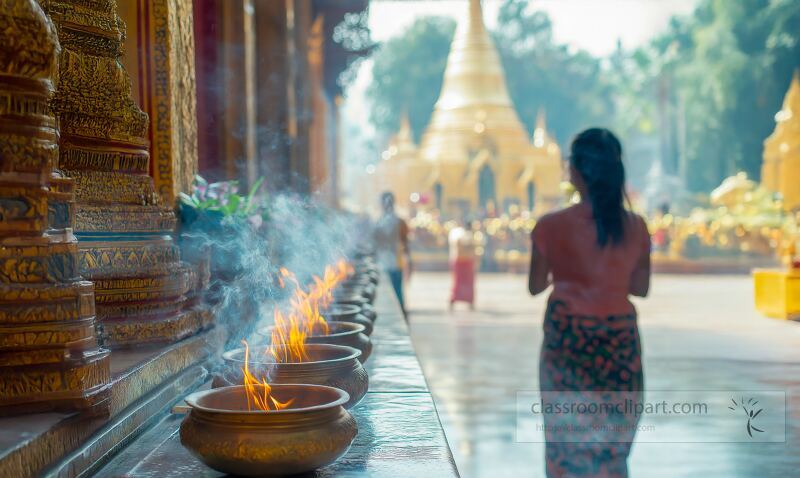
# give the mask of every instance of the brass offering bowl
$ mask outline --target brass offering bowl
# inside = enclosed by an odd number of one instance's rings
[[[333,294],[334,298],[345,296],[358,296],[364,298],[365,302],[371,304],[370,294],[368,294],[369,291],[360,285],[354,285],[345,285],[337,287]]]
[[[318,343],[349,346],[358,349],[361,353],[358,359],[361,363],[365,363],[372,350],[372,344],[370,338],[365,334],[366,328],[360,324],[349,322],[327,321],[328,329],[328,333],[324,334],[322,330],[315,330],[312,335],[306,337],[306,343]],[[272,335],[275,326],[268,326],[258,330],[257,333],[269,339]]]
[[[340,285],[345,287],[354,285],[361,286],[365,288],[374,288],[376,284],[375,284],[370,276],[356,273],[356,274],[349,277],[340,284]]]
[[[182,445],[208,466],[220,472],[243,476],[282,476],[308,472],[332,463],[346,453],[357,434],[357,425],[354,419],[342,406],[350,399],[347,393],[337,388],[315,385],[284,384],[271,386],[271,395],[281,402],[292,400],[286,409],[265,411],[256,409],[249,410],[244,386],[232,386],[193,393],[185,399],[191,410],[181,424],[180,437]]]
[[[373,305],[368,302],[367,299],[360,295],[356,294],[350,294],[348,295],[342,294],[334,297],[333,305],[357,305],[360,309],[360,313],[374,323],[377,317],[377,314]]]
[[[258,377],[266,376],[271,384],[312,384],[340,388],[349,394],[349,399],[344,407],[348,409],[357,404],[367,393],[369,382],[367,373],[358,358],[361,353],[358,349],[348,346],[325,344],[306,344],[305,348],[310,360],[302,362],[275,362],[266,347],[250,347],[250,360],[249,365],[252,373]],[[239,384],[243,382],[242,369],[244,364],[245,348],[240,348],[225,352],[222,357],[225,364],[222,380],[216,380],[214,385],[229,384]],[[283,347],[277,347],[280,353]]]
[[[367,278],[373,284],[377,285],[379,281],[380,274],[376,268],[372,268],[364,266],[356,266],[354,275],[351,277],[361,279]]]
[[[348,284],[346,285],[342,285],[337,288],[334,293],[334,297],[349,295],[358,295],[364,297],[371,305],[374,301],[376,289],[372,286],[367,287],[359,284]]]
[[[361,245],[353,251],[353,255],[354,259],[358,262],[367,261],[374,261],[374,248],[367,246]]]
[[[321,315],[328,321],[350,322],[359,324],[364,326],[366,335],[370,336],[372,334],[374,326],[371,320],[360,313],[360,307],[356,305],[342,304],[338,304],[334,303],[321,311]]]

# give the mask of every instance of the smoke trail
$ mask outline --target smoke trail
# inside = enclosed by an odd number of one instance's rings
[[[217,305],[217,326],[228,328],[229,344],[237,343],[252,332],[256,326],[272,320],[272,314],[276,306],[284,307],[288,302],[287,292],[277,283],[278,271],[282,267],[292,270],[302,285],[311,282],[313,276],[321,274],[326,266],[350,255],[360,240],[355,217],[328,207],[311,199],[289,194],[281,194],[270,198],[266,211],[267,220],[258,228],[242,218],[234,219],[200,214],[180,237],[186,260],[194,261],[203,256],[210,258],[212,275],[208,298]]]

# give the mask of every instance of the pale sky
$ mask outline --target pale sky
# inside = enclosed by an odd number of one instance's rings
[[[633,48],[644,44],[655,35],[665,29],[671,16],[691,13],[699,0],[531,0],[528,8],[548,11],[551,18],[556,42],[567,44],[577,49],[584,49],[597,56],[609,55],[614,49],[619,38],[625,48]],[[381,0],[370,2],[369,23],[373,39],[380,42],[401,34],[419,17],[432,15],[451,16],[458,20],[467,14],[468,0]],[[369,127],[364,120],[368,117],[368,107],[363,94],[371,79],[372,62],[368,60],[361,64],[355,84],[349,89],[344,113],[347,119],[361,122],[368,129],[363,133],[370,134]],[[496,25],[496,16],[502,0],[483,0],[484,20],[491,31]]]
[[[529,9],[548,11],[553,23],[555,41],[588,51],[597,56],[606,55],[612,52],[619,37],[626,49],[641,45],[665,28],[671,16],[691,13],[699,0],[529,0]],[[379,42],[402,33],[417,17],[435,15],[458,17],[466,13],[467,0],[452,0],[402,1],[383,0],[370,2],[369,21],[373,38]],[[497,14],[502,0],[483,0],[484,19],[490,31],[495,27]]]
[[[553,33],[556,42],[587,51],[598,57],[605,56],[613,52],[619,39],[627,50],[642,45],[666,28],[672,16],[690,14],[700,0],[529,0],[529,8],[547,11],[553,24]],[[364,164],[378,158],[378,153],[365,146],[367,141],[375,136],[375,130],[369,122],[369,105],[365,97],[366,88],[372,80],[372,60],[368,59],[361,64],[355,81],[345,94],[346,100],[342,111],[345,131],[343,149],[345,161],[343,178],[345,184],[363,181],[365,173]],[[369,24],[373,39],[380,42],[401,34],[419,17],[435,15],[452,17],[458,20],[467,14],[468,0],[372,0],[369,9]],[[496,27],[501,0],[483,0],[483,17],[487,27],[492,30]]]
[[[586,50],[596,56],[605,56],[613,52],[619,39],[627,50],[644,44],[667,27],[669,19],[675,15],[689,15],[700,0],[530,0],[529,8],[547,11],[552,21],[555,41],[573,48]],[[369,23],[373,39],[380,42],[401,34],[420,16],[452,16],[457,21],[466,15],[468,4],[467,0],[375,0],[370,3]],[[355,134],[345,136],[345,157],[359,158],[364,155],[357,145],[374,135],[374,130],[369,123],[369,106],[365,97],[365,91],[371,80],[372,61],[368,59],[361,64],[355,83],[346,91],[346,100],[343,112],[345,127],[351,126]],[[483,0],[484,20],[490,30],[494,29],[501,0]]]

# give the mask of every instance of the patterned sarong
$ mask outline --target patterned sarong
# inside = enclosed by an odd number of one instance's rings
[[[628,408],[641,401],[643,385],[640,342],[635,314],[624,316],[596,317],[570,315],[564,312],[567,304],[558,300],[549,303],[544,322],[544,338],[540,362],[540,387],[543,403],[562,405],[571,403],[570,411],[575,412],[575,402],[582,402],[583,411],[593,410],[597,413],[564,413],[543,413],[545,428],[547,477],[552,478],[602,477],[621,478],[627,477],[627,459],[636,430],[639,417]],[[624,413],[602,413],[608,403],[619,407]]]

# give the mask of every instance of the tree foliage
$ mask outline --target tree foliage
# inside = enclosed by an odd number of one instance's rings
[[[389,40],[380,46],[373,57],[374,64],[372,70],[373,80],[367,91],[367,96],[371,101],[370,119],[378,131],[387,136],[395,132],[399,125],[399,120],[403,110],[408,113],[411,126],[417,141],[428,123],[435,103],[440,92],[450,45],[455,29],[455,22],[451,19],[439,17],[424,17],[415,21],[403,35]]]
[[[664,154],[667,164],[675,163],[690,190],[707,191],[718,185],[724,177],[743,170],[755,179],[759,177],[764,140],[774,128],[774,114],[779,110],[794,69],[800,66],[800,2],[793,0],[703,0],[691,17],[671,19],[668,30],[646,46],[632,52],[619,52],[611,59],[618,116],[628,115],[617,124],[625,124],[627,134],[666,134],[669,146]]]
[[[580,130],[593,125],[606,124],[613,111],[610,87],[602,77],[601,62],[584,51],[571,51],[567,46],[554,43],[551,19],[546,13],[527,9],[529,2],[522,0],[505,0],[498,13],[497,32],[494,37],[506,74],[506,80],[512,100],[522,121],[532,131],[538,111],[543,108],[547,116],[548,128],[563,145]]]

